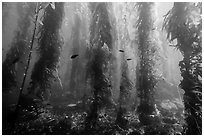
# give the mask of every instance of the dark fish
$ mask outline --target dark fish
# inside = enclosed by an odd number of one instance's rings
[[[151,29],[153,30],[157,29],[155,28]]]
[[[127,59],[128,61],[133,59],[130,58]]]
[[[74,55],[73,56],[72,54],[71,59],[77,58],[76,57],[80,55],[76,54]]]
[[[119,52],[124,52],[124,50],[119,50]]]

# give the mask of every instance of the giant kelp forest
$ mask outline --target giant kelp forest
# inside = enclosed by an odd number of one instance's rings
[[[4,3],[2,5],[2,134],[21,135],[89,135],[202,135],[202,129],[202,7],[202,3],[178,2],[171,3],[139,2],[130,3],[126,2],[119,3],[101,2],[72,3],[52,2],[42,2]]]

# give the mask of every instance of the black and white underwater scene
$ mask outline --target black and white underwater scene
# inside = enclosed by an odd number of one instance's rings
[[[2,135],[8,135],[202,135],[202,2],[122,2],[2,2]]]

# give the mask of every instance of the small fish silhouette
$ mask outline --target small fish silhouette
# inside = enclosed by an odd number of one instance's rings
[[[76,57],[80,55],[76,54],[74,55],[73,56],[72,54],[71,59],[77,58]]]
[[[128,61],[133,59],[130,58],[127,59]]]
[[[124,52],[124,50],[119,50],[119,52]]]

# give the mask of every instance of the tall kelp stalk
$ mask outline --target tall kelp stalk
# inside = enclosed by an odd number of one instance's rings
[[[185,107],[185,115],[186,125],[184,129],[184,134],[202,134],[202,40],[202,16],[201,18],[202,10],[202,3],[187,3],[181,2],[183,3],[174,3],[173,7],[167,14],[164,21],[164,26],[168,34],[167,37],[170,41],[170,42],[174,42],[173,45],[175,47],[181,52],[183,56],[183,60],[179,62],[180,69],[181,71],[181,75],[183,78],[180,84],[181,88],[185,91],[183,99]]]
[[[123,116],[126,111],[126,107],[127,108],[129,104],[128,104],[130,97],[131,96],[130,91],[132,88],[132,83],[128,77],[128,66],[127,61],[124,57],[124,53],[122,56],[121,75],[122,73],[120,84],[120,89],[119,102],[118,100],[119,104],[119,109],[117,115],[116,122],[121,126],[126,126],[123,119]]]
[[[121,71],[122,76],[121,77],[120,88],[119,103],[121,105],[127,105],[129,96],[130,96],[130,91],[132,87],[132,84],[128,76],[128,66],[127,61],[124,57],[122,60]]]
[[[92,18],[90,26],[90,59],[88,64],[88,68],[89,76],[91,80],[91,84],[93,89],[94,100],[92,105],[91,110],[87,118],[87,123],[88,121],[87,128],[88,128],[93,125],[94,128],[95,126],[98,115],[97,111],[98,112],[99,108],[106,106],[110,106],[111,101],[111,88],[110,84],[111,84],[109,76],[109,72],[108,68],[110,64],[111,54],[112,45],[111,26],[109,21],[109,17],[107,7],[107,3],[90,3],[90,9],[92,14]]]
[[[152,121],[150,115],[153,115],[155,112],[155,100],[154,102],[155,87],[157,82],[156,75],[156,56],[158,49],[156,44],[157,44],[154,38],[154,29],[155,15],[154,8],[155,4],[150,2],[146,3],[142,3],[138,3],[139,20],[138,21],[138,34],[139,48],[138,46],[139,52],[139,58],[140,62],[139,67],[138,80],[138,95],[140,99],[140,103],[137,110],[139,114],[139,118],[141,123],[145,125],[150,124],[152,124]]]
[[[52,79],[55,78],[54,73],[58,73],[57,68],[59,64],[61,48],[63,43],[63,40],[60,34],[60,30],[62,23],[64,12],[64,3],[51,3],[44,9],[44,13],[42,17],[43,18],[41,23],[42,25],[40,29],[39,30],[40,35],[38,41],[38,52],[39,58],[37,62],[35,64],[32,72],[31,79],[31,85],[29,93],[34,93],[35,89],[38,87],[39,89],[36,94],[40,99],[44,100],[49,97]],[[49,95],[44,95],[47,94]]]
[[[26,58],[27,54],[29,51],[29,27],[30,27],[32,22],[29,19],[29,17],[32,17],[35,13],[35,3],[17,3],[17,11],[19,16],[18,23],[18,28],[15,32],[15,36],[13,41],[11,44],[11,48],[10,48],[2,65],[2,80],[3,78],[2,85],[3,91],[7,91],[12,89],[13,87],[17,86],[16,75],[17,69],[17,65],[21,65],[18,63],[20,63]]]

